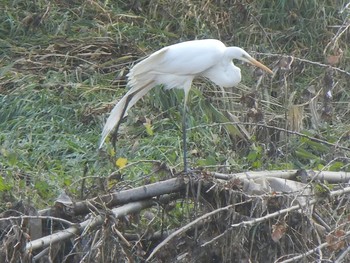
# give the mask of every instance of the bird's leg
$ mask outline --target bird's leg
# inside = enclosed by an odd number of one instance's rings
[[[116,146],[117,138],[117,134],[118,132],[116,128],[115,130],[112,134],[111,137],[111,141],[114,151],[115,153],[116,151]]]
[[[183,153],[184,171],[186,175],[187,173],[187,124],[187,115],[186,117],[187,108],[186,101],[183,110],[182,131],[183,139]]]
[[[185,85],[184,90],[184,98],[183,117],[182,124],[183,142],[183,156],[184,168],[184,172],[187,176],[188,171],[187,160],[187,113],[188,109],[187,105],[189,93],[189,91],[191,87],[191,83],[188,83],[188,85]]]

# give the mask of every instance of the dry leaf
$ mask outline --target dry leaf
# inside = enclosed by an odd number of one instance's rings
[[[284,223],[278,223],[272,226],[272,230],[271,237],[274,242],[277,242],[284,236],[287,229],[287,225]]]
[[[332,251],[336,252],[344,248],[345,246],[345,242],[343,238],[345,234],[346,233],[342,230],[337,230],[331,233],[326,236],[326,241],[328,244],[328,249]]]

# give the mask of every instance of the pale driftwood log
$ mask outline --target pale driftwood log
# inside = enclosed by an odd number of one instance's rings
[[[176,192],[185,189],[185,184],[183,179],[179,177],[180,178],[175,178],[164,181],[157,182],[152,184],[142,186],[131,189],[125,190],[119,192],[115,192],[110,194],[97,197],[90,201],[90,203],[102,203],[108,207],[111,207],[137,201],[148,199],[153,197]],[[78,202],[74,204],[74,211],[75,215],[84,214],[89,212],[89,207],[88,202],[82,201],[84,202]]]
[[[25,249],[26,253],[29,253],[34,250],[47,247],[57,242],[61,242],[74,236],[79,235],[84,232],[95,228],[103,223],[105,219],[105,217],[101,215],[98,215],[68,228],[38,239],[28,242]],[[167,203],[177,197],[177,195],[164,195],[158,200],[154,199],[150,199],[136,202],[132,202],[111,210],[115,218],[120,218],[129,214],[139,212],[144,209],[152,206],[157,204],[156,200],[162,203]]]
[[[101,214],[97,216],[89,219],[83,222],[76,225],[63,230],[52,234],[27,243],[26,248],[26,252],[28,253],[34,250],[47,247],[53,244],[70,238],[76,235],[78,235],[84,232],[94,228],[100,225],[104,222],[104,218]],[[155,204],[155,200],[145,200],[141,201],[129,203],[117,208],[111,210],[115,217],[115,218],[119,218],[128,214],[138,212]]]
[[[109,207],[125,204],[131,202],[142,200],[156,196],[184,190],[186,185],[182,177],[178,177],[135,188],[112,193],[110,194],[97,197],[88,201],[77,202],[72,204],[72,215],[82,215],[90,212],[90,204],[103,204]],[[276,177],[286,179],[295,179],[297,170],[276,170],[274,171],[252,171],[241,173],[231,174],[215,173],[217,172],[212,173],[215,178],[219,179],[228,180],[237,178],[238,179],[254,179],[262,177]],[[307,172],[310,178],[326,180],[330,183],[346,182],[350,181],[350,173],[344,172],[316,171],[308,170]],[[52,209],[46,209],[38,212],[41,215],[51,215]]]
[[[154,183],[135,188],[112,193],[110,194],[100,196],[90,200],[73,203],[71,205],[72,214],[75,216],[89,213],[91,208],[95,211],[95,206],[102,205],[106,207],[113,207],[118,205],[122,205],[128,203],[148,199],[157,196],[178,192],[184,189],[186,185],[182,177],[178,177],[167,180]],[[42,215],[50,215],[52,211],[51,209],[46,209],[39,212]]]
[[[147,208],[153,205],[155,199],[151,200],[144,200],[151,197],[161,196],[165,194],[183,191],[186,187],[185,180],[181,177],[172,179],[151,184],[98,197],[88,201],[79,202],[72,205],[74,213],[81,214],[87,213],[91,211],[90,209],[96,210],[96,206],[100,205],[108,207],[124,204],[123,206],[111,210],[115,215],[116,218]],[[48,236],[29,242],[26,247],[26,252],[29,253],[33,250],[50,246],[50,245],[72,237],[76,235],[80,235],[86,231],[100,225],[104,219],[102,216],[97,216],[71,227]],[[286,171],[275,171],[251,172],[232,174],[213,173],[214,177],[227,180],[236,178],[245,181],[253,181],[253,179],[260,179],[268,177],[291,179],[295,179],[297,170],[290,170]],[[321,172],[307,171],[309,180],[311,177],[314,181],[317,178],[325,179],[330,182],[347,181],[350,179],[350,174],[345,172]],[[266,220],[277,215],[283,214],[285,210],[280,210],[275,214],[245,222],[235,225],[231,225],[230,229],[239,226],[249,226],[253,225],[257,222]],[[349,191],[350,188],[345,188],[340,190],[331,192],[330,196],[343,194]],[[296,209],[305,208],[305,205],[299,205],[285,209],[288,212]],[[177,231],[176,234],[171,235],[171,238],[181,234],[186,227]],[[188,225],[189,228],[198,223],[196,220]],[[211,243],[226,233],[226,230],[223,234],[205,244]],[[166,244],[168,240],[164,240],[162,245]],[[306,206],[311,205],[312,202],[308,202]],[[156,250],[151,254],[153,255],[158,251]],[[128,201],[133,203],[126,204]],[[136,200],[139,202],[132,202]]]
[[[276,177],[286,179],[295,179],[297,175],[297,170],[275,170],[271,171],[250,171],[241,173],[229,174],[217,173],[213,173],[214,176],[219,179],[228,180],[237,178],[238,179],[254,179],[262,177]],[[309,179],[313,178],[313,180],[317,179],[322,181],[325,180],[330,183],[334,183],[349,182],[350,180],[350,173],[346,172],[319,171],[306,170]]]

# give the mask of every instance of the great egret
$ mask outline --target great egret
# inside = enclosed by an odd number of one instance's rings
[[[232,60],[237,59],[254,65],[270,73],[273,73],[270,69],[250,56],[247,52],[238,47],[226,47],[221,41],[213,39],[205,39],[203,40],[196,40],[179,43],[162,48],[134,66],[127,75],[129,90],[115,106],[111,112],[103,129],[99,148],[101,148],[106,138],[114,128],[116,133],[122,119],[133,105],[150,90],[157,85],[162,85],[167,89],[178,88],[184,90],[184,98],[183,131],[184,169],[187,173],[186,149],[186,108],[189,91],[194,77],[201,76],[207,78],[219,86],[224,87],[232,87],[238,84],[241,80],[241,70],[233,64]]]

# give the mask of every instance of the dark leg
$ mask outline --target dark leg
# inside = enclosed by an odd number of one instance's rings
[[[186,104],[183,109],[183,118],[182,122],[183,144],[183,155],[184,167],[184,171],[187,175],[187,128],[186,121],[187,119],[186,115],[187,109]]]
[[[115,154],[117,151],[116,147],[117,137],[118,129],[115,129],[111,136],[111,141]]]

